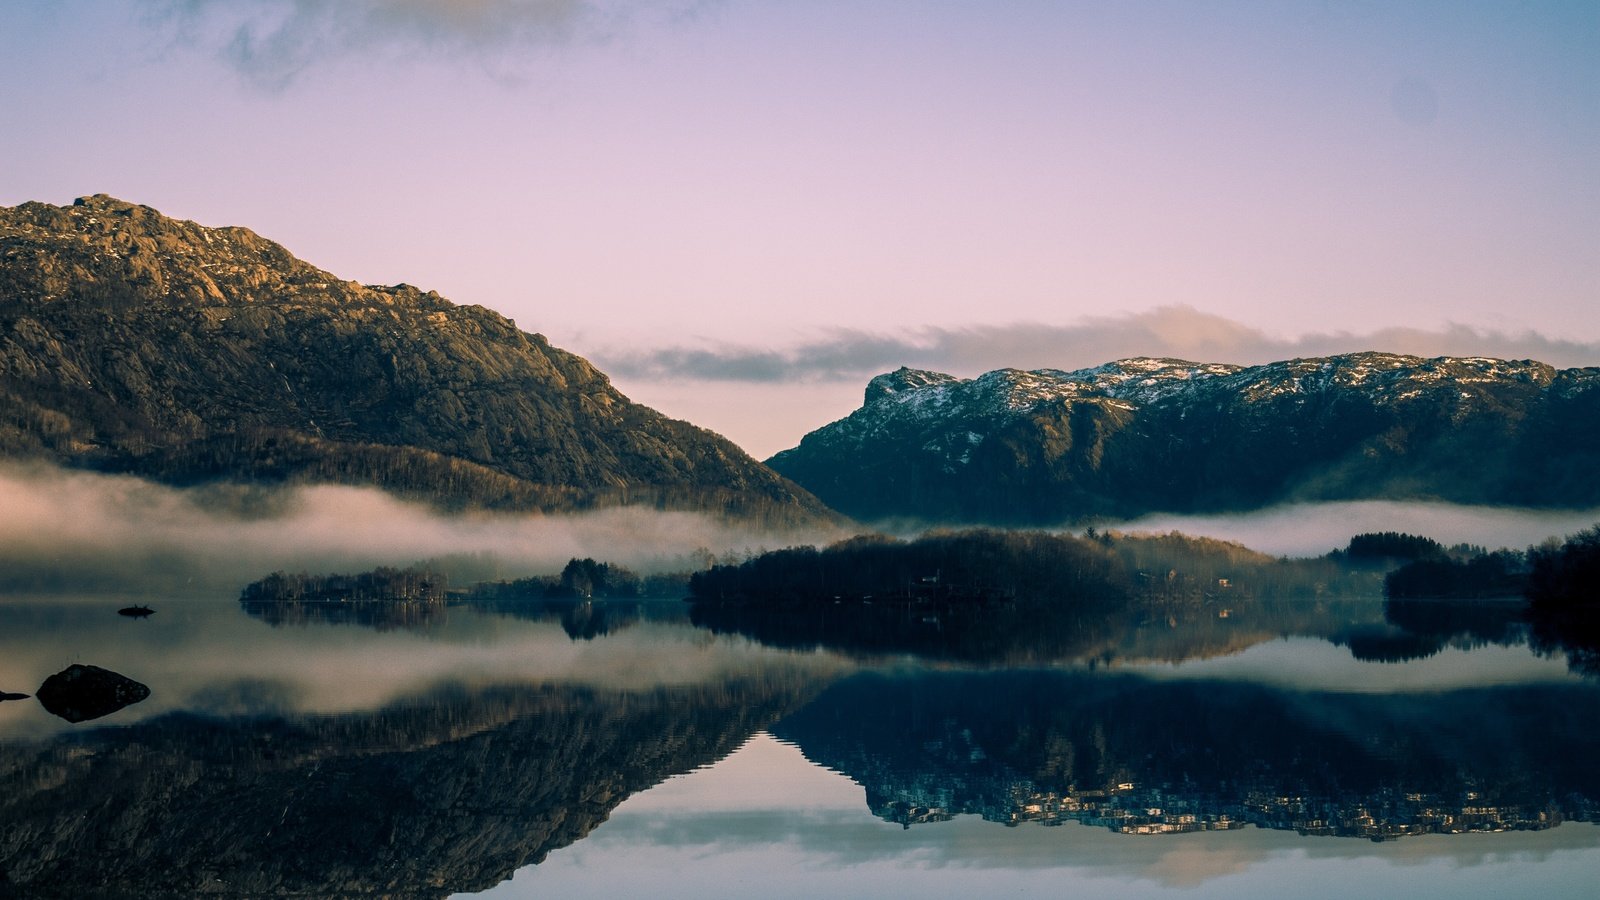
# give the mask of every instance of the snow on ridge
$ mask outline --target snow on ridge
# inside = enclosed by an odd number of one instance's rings
[[[864,447],[881,438],[899,441],[915,436],[917,452],[941,458],[951,472],[971,463],[987,437],[1016,419],[1034,416],[1057,417],[1062,408],[1085,403],[1122,418],[1159,405],[1182,417],[1193,407],[1259,406],[1263,415],[1287,414],[1287,408],[1342,402],[1342,397],[1378,407],[1402,407],[1427,396],[1448,404],[1459,419],[1497,393],[1496,384],[1523,384],[1526,390],[1570,397],[1600,389],[1600,367],[1556,369],[1541,362],[1439,357],[1430,359],[1388,353],[1368,352],[1281,361],[1253,366],[1138,357],[1078,370],[1001,368],[968,378],[904,368],[872,379],[888,390],[870,391],[862,408],[806,437],[828,443]]]
[[[1021,413],[1055,402],[1092,402],[1127,411],[1164,402],[1185,402],[1206,392],[1219,391],[1253,402],[1294,395],[1303,403],[1312,395],[1355,388],[1380,403],[1403,401],[1420,395],[1424,388],[1449,381],[1463,385],[1496,382],[1511,378],[1546,384],[1554,370],[1541,363],[1474,357],[1428,359],[1384,352],[1364,352],[1323,357],[1287,360],[1252,366],[1218,363],[1199,363],[1175,358],[1133,357],[1078,370],[999,368],[968,379],[940,375],[923,383],[897,384],[873,429],[908,417],[925,418],[948,415],[995,416]],[[905,371],[902,376],[924,373]]]
[[[888,400],[883,411],[893,419],[950,412],[959,407],[972,414],[996,414],[1022,412],[1054,401],[1108,401],[1115,408],[1130,410],[1161,401],[1216,379],[1236,375],[1245,369],[1233,364],[1201,363],[1165,358],[1137,357],[1080,370],[1000,368],[969,379],[952,378],[929,383],[911,384],[897,383],[893,392],[878,395],[877,403]]]

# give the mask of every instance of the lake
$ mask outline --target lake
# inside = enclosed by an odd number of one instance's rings
[[[1399,617],[1376,598],[1280,600],[1186,621],[1131,622],[1091,630],[1057,653],[955,655],[855,646],[811,630],[784,639],[767,627],[695,624],[680,601],[536,602],[495,611],[453,605],[428,615],[282,618],[246,613],[231,596],[102,595],[0,597],[0,691],[34,694],[47,677],[77,662],[104,667],[149,686],[149,697],[101,718],[72,724],[31,698],[0,702],[0,896],[454,896],[986,896],[1028,892],[1208,896],[1589,896],[1600,865],[1600,682],[1572,673],[1563,657],[1534,653],[1505,609]],[[116,611],[139,602],[157,611],[138,621]]]

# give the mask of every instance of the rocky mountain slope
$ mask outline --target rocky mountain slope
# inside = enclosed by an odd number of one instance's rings
[[[1129,359],[1079,371],[1002,369],[971,379],[905,368],[871,379],[861,409],[806,436],[800,444],[767,462],[844,513],[866,519],[905,517],[936,521],[1054,523],[1164,511],[1244,510],[1290,499],[1426,498],[1468,503],[1585,506],[1600,504],[1600,368],[1558,370],[1539,362],[1447,358],[1425,359],[1376,352],[1246,367],[1148,358]]]
[[[483,307],[461,306],[410,286],[362,286],[317,269],[246,229],[206,227],[165,217],[151,209],[97,194],[62,208],[35,202],[0,210],[0,454],[147,476],[178,484],[220,479],[367,483],[452,506],[557,510],[626,503],[711,511],[787,524],[830,518],[823,505],[719,436],[628,401],[589,363]]]

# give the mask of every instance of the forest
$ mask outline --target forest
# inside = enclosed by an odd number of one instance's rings
[[[275,626],[316,622],[355,624],[384,630],[397,628],[416,629],[435,625],[445,620],[448,577],[423,565],[404,568],[383,567],[357,574],[324,574],[275,572],[245,587],[238,599],[244,612]]]
[[[1237,543],[1176,533],[1150,535],[1089,531],[1082,536],[1049,532],[984,529],[932,532],[910,541],[879,535],[855,537],[823,548],[799,547],[770,552],[735,565],[719,565],[694,574],[688,583],[692,600],[698,603],[802,606],[823,601],[897,603],[916,606],[1072,604],[1107,608],[1193,606],[1235,598],[1366,593],[1377,588],[1375,575],[1334,558],[1282,559],[1255,552]]]

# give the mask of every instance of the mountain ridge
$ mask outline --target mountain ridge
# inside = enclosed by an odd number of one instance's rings
[[[1600,367],[1557,369],[1541,362],[1469,357],[1423,358],[1373,351],[1252,366],[1137,357],[1072,371],[999,369],[968,379],[905,367],[869,380],[860,409],[807,435],[798,446],[774,455],[767,463],[847,514],[860,518],[1040,524],[1166,512],[1237,511],[1295,499],[1430,499],[1475,503],[1568,506],[1600,505],[1600,427]]]
[[[409,285],[369,286],[337,278],[243,227],[211,228],[163,216],[150,208],[96,194],[63,208],[35,202],[0,209],[0,453],[85,468],[127,472],[177,484],[223,479],[370,484],[446,506],[555,511],[635,503],[732,515],[779,525],[837,521],[832,511],[719,436],[631,402],[596,367],[485,307],[459,305]]]

